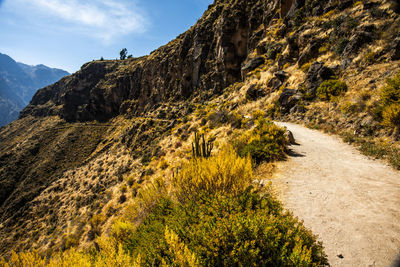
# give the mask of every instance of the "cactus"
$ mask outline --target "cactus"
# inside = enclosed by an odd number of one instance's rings
[[[177,177],[179,173],[180,167],[177,167],[175,172],[174,168],[173,170],[172,168],[172,177],[173,179],[177,178]]]
[[[207,158],[211,156],[211,152],[213,148],[213,142],[211,141],[206,141],[206,140],[203,133],[201,136],[196,132],[195,133],[194,141],[192,144],[192,149],[193,157],[195,158],[202,157]]]

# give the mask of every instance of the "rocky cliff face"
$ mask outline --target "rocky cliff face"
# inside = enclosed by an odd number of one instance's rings
[[[124,203],[135,198],[137,191],[156,170],[163,171],[156,161],[170,156],[172,169],[177,158],[184,157],[190,148],[189,135],[197,129],[205,131],[220,126],[219,135],[226,135],[244,124],[250,124],[253,111],[258,107],[274,118],[299,120],[306,123],[336,125],[353,130],[359,124],[371,132],[384,135],[386,129],[369,115],[378,104],[379,89],[399,67],[400,42],[398,36],[400,22],[398,2],[389,0],[341,1],[293,0],[216,0],[194,26],[171,42],[144,57],[134,59],[95,61],[85,64],[80,71],[38,91],[28,106],[21,112],[20,119],[0,129],[0,239],[4,241],[0,247],[0,254],[12,248],[21,249],[39,248],[46,251],[66,247],[69,242],[81,243],[89,242],[101,231],[88,222],[94,215],[103,214],[111,221],[114,215],[122,212]],[[331,102],[317,98],[316,94],[321,83],[331,79],[344,80],[349,87],[348,92]],[[127,184],[131,193],[126,193]]]
[[[209,96],[221,93],[224,88],[233,83],[241,80],[241,66],[263,35],[262,25],[270,22],[273,18],[277,18],[276,11],[279,7],[279,1],[261,1],[257,0],[243,1],[219,1],[210,6],[198,23],[171,42],[143,58],[123,61],[98,61],[89,63],[83,66],[81,70],[72,76],[38,92],[28,107],[21,114],[21,118],[30,115],[40,116],[53,115],[59,115],[69,121],[106,120],[129,110],[134,113],[142,113],[165,101],[175,101],[189,98],[201,92]]]

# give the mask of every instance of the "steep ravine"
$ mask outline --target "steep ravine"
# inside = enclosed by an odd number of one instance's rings
[[[400,254],[400,215],[399,211],[400,203],[400,172],[393,169],[380,161],[373,160],[362,155],[354,148],[342,142],[339,138],[308,129],[302,126],[290,123],[278,123],[292,131],[298,145],[290,146],[293,152],[288,161],[278,164],[278,170],[272,182],[286,208],[303,220],[306,226],[319,236],[324,245],[331,266],[390,266]]]

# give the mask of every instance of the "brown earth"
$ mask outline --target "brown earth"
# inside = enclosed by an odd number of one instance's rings
[[[298,144],[291,147],[292,152],[288,161],[278,164],[276,173],[272,183],[285,207],[305,222],[305,226],[311,229],[323,243],[331,266],[390,266],[400,254],[400,172],[394,170],[382,162],[368,158],[360,154],[355,148],[344,143],[337,137],[328,135],[292,123],[278,123],[285,126],[292,132]]]

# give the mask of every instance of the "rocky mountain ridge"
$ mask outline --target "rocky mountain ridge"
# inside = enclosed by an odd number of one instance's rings
[[[86,64],[76,73],[38,91],[28,106],[21,112],[20,119],[0,130],[0,239],[4,240],[0,252],[14,248],[18,250],[36,248],[44,252],[66,248],[72,245],[86,246],[91,243],[96,235],[106,231],[115,217],[124,213],[125,203],[134,200],[138,190],[156,175],[172,175],[177,158],[185,158],[191,147],[189,136],[197,130],[223,138],[244,125],[251,125],[254,110],[264,110],[271,118],[301,121],[312,126],[325,125],[360,133],[366,136],[373,134],[389,139],[388,129],[377,120],[371,119],[374,107],[379,105],[379,90],[399,68],[399,41],[396,37],[400,31],[398,1],[374,0],[357,1],[347,0],[322,2],[314,0],[216,0],[191,29],[147,56],[135,59],[94,61]],[[321,94],[321,85],[325,82],[333,83],[338,89],[337,95]],[[107,218],[96,224],[92,221],[101,215]],[[171,167],[163,170],[166,161]]]
[[[0,126],[4,125],[18,118],[18,114],[30,101],[32,97],[36,92],[37,90],[53,83],[70,74],[68,72],[58,69],[50,68],[43,65],[32,66],[16,62],[9,56],[0,53]]]
[[[197,24],[174,40],[145,57],[121,61],[98,61],[85,64],[78,73],[38,92],[28,107],[22,112],[21,116],[34,115],[59,115],[69,121],[105,120],[124,113],[128,110],[134,113],[143,113],[166,101],[176,101],[188,99],[201,92],[209,96],[220,94],[225,87],[241,80],[241,70],[242,64],[261,38],[263,33],[260,27],[264,22],[269,22],[273,18],[278,7],[278,1],[253,1],[217,1],[211,5]]]

